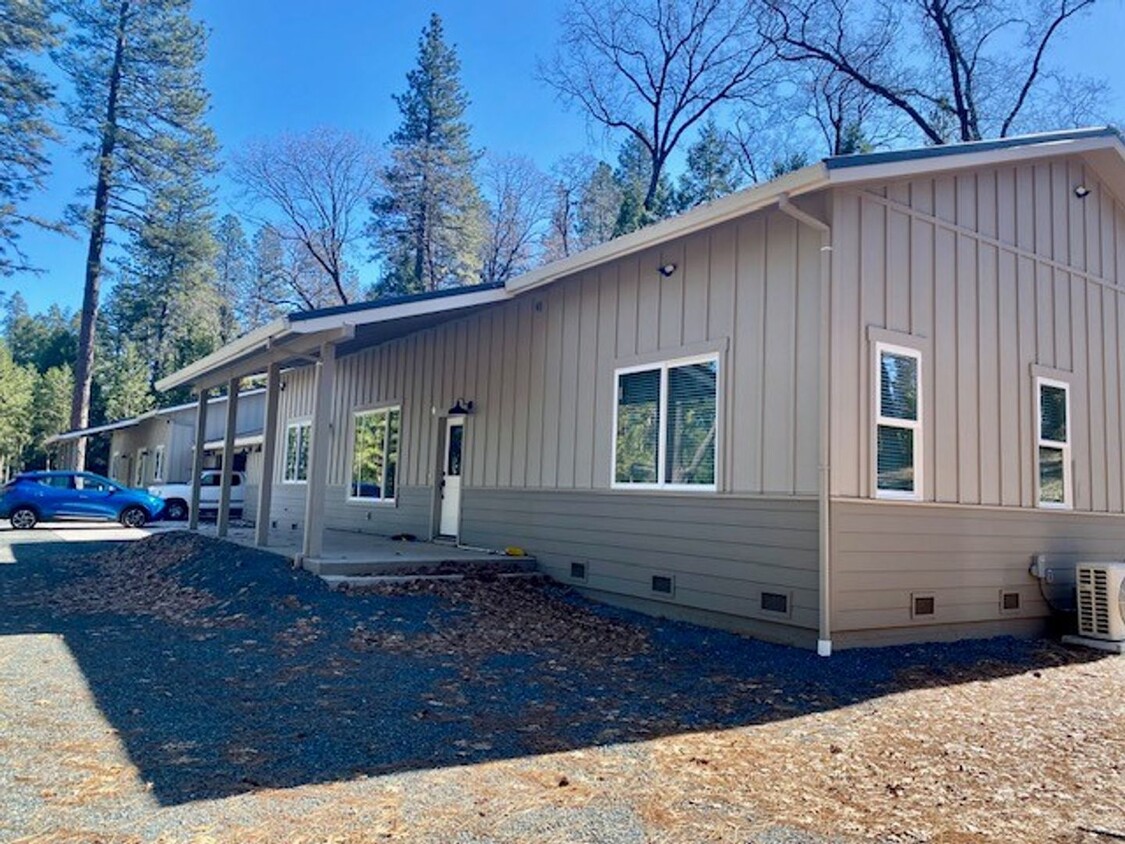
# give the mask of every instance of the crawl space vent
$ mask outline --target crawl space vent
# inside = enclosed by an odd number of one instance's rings
[[[672,576],[660,575],[652,575],[651,588],[653,592],[665,595],[670,595],[673,593],[674,583]]]
[[[1001,610],[1010,612],[1015,611],[1020,609],[1020,592],[1008,592],[1006,591],[1001,593]]]
[[[572,562],[570,565],[570,575],[571,579],[585,581],[587,576],[587,565],[583,562]]]
[[[919,594],[912,594],[912,617],[934,616],[935,612],[935,597],[930,594],[923,595]]]
[[[783,614],[788,614],[788,598],[787,594],[768,592],[761,592],[761,609],[765,611]]]

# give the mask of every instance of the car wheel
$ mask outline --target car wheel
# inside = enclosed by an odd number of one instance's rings
[[[185,520],[188,516],[188,505],[179,499],[168,501],[165,508],[165,519],[172,521],[180,521]]]
[[[120,521],[124,526],[131,528],[140,528],[144,526],[148,520],[148,516],[144,509],[136,506],[126,508],[121,514]]]
[[[27,507],[17,507],[10,515],[9,520],[13,528],[23,530],[28,530],[34,528],[38,521],[38,516],[34,509]]]

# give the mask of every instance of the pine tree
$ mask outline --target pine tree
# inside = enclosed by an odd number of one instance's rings
[[[610,165],[604,161],[599,162],[582,188],[578,203],[576,227],[579,249],[586,249],[606,241],[614,236],[623,201],[623,192]]]
[[[137,233],[145,224],[153,192],[177,183],[183,174],[204,175],[214,167],[215,139],[204,122],[208,97],[203,87],[200,66],[204,54],[205,28],[191,18],[189,0],[59,0],[60,11],[69,19],[70,33],[57,59],[76,91],[66,110],[69,125],[84,137],[94,181],[92,206],[85,217],[89,232],[80,332],[70,424],[72,428],[85,428],[89,421],[99,303],[107,229],[114,227]],[[85,466],[85,439],[77,441],[76,467]]]
[[[740,187],[742,178],[736,153],[712,116],[702,126],[697,140],[687,149],[686,171],[681,175],[676,196],[677,210],[683,211],[732,193]]]
[[[18,246],[19,231],[24,222],[51,228],[49,223],[30,216],[19,208],[33,192],[41,188],[50,167],[44,146],[55,135],[48,121],[48,110],[53,98],[53,89],[45,76],[33,63],[33,58],[54,44],[56,31],[49,21],[47,7],[43,0],[0,0],[0,276],[31,268]]]
[[[220,343],[225,344],[236,336],[248,312],[256,317],[256,306],[248,300],[254,291],[251,279],[251,254],[241,222],[231,213],[222,217],[217,226],[214,237],[217,249],[215,265],[215,287],[218,298],[220,335]]]
[[[673,188],[666,174],[662,172],[656,182],[655,187],[651,187],[652,160],[649,152],[635,136],[629,136],[619,149],[618,164],[614,172],[614,177],[622,196],[614,231],[615,236],[626,234],[674,214]],[[651,188],[653,192],[650,201],[645,205]]]
[[[150,387],[150,365],[136,343],[124,341],[113,356],[106,355],[101,358],[105,365],[99,365],[98,379],[104,403],[104,419],[117,420],[131,418],[152,409],[156,403]]]
[[[73,372],[68,364],[48,368],[36,378],[32,395],[31,412],[32,419],[30,448],[25,449],[24,465],[46,466],[48,450],[43,444],[45,439],[67,430],[69,401],[73,390]]]
[[[441,18],[434,13],[420,39],[417,66],[407,74],[407,91],[395,97],[403,122],[390,138],[391,162],[382,175],[385,190],[372,204],[374,219],[370,229],[374,247],[385,263],[379,293],[387,294],[420,292],[479,281],[479,257],[483,234],[483,205],[472,173],[478,156],[469,143],[470,128],[463,118],[469,101],[459,79],[460,64],[454,49],[445,43]]]
[[[36,373],[32,367],[18,365],[13,359],[6,343],[0,340],[0,480],[5,480],[13,471],[21,466],[24,452],[31,440],[32,402]]]

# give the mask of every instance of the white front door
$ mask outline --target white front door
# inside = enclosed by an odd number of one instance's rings
[[[446,422],[445,451],[442,469],[441,494],[440,535],[455,537],[459,536],[460,505],[462,478],[464,431],[464,417],[449,417]]]

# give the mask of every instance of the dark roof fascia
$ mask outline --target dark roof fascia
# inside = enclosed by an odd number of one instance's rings
[[[921,160],[971,153],[986,152],[1036,145],[1104,137],[1113,137],[1125,143],[1120,131],[1112,126],[1105,126],[992,140],[942,145],[893,151],[835,156],[824,159],[824,163],[829,171],[853,167]]]
[[[288,315],[288,319],[294,323],[335,315],[354,313],[425,301],[434,300],[488,290],[503,289],[505,285],[503,281],[470,285],[420,293],[348,304],[314,310],[293,312]]]

